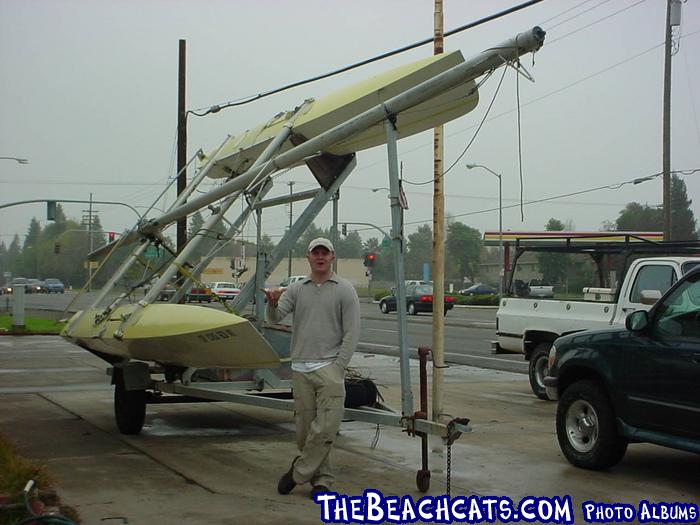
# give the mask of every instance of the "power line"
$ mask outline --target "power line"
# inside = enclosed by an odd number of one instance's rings
[[[620,182],[597,187],[544,198],[527,201],[521,204],[524,205],[528,205],[541,203],[602,190],[605,189],[617,190],[626,185],[636,185],[653,179],[661,176],[664,172],[658,172],[651,175]],[[476,211],[450,215],[450,218],[463,217],[496,211],[500,208],[495,208],[485,209]],[[684,170],[677,170],[671,171],[671,174],[690,175],[700,172],[699,168]],[[405,222],[404,225],[420,224],[424,224],[432,219],[425,219],[425,220]],[[503,209],[517,208],[520,204],[517,203],[512,205],[504,206]],[[354,231],[362,231],[369,230],[369,228],[361,228]],[[383,227],[387,227],[391,225],[384,225]]]
[[[343,67],[332,71],[261,93],[205,108],[200,108],[196,110],[188,110],[187,113],[200,117],[231,107],[240,106],[293,88],[337,75],[357,68],[433,42],[434,36],[422,40]],[[444,33],[444,38],[500,18],[539,3],[544,0],[531,0],[456,28]]]

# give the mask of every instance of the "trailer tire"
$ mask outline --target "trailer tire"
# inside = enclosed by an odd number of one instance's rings
[[[530,357],[528,371],[529,380],[533,393],[539,398],[545,400],[549,400],[544,383],[544,378],[548,372],[548,363],[549,351],[552,345],[552,342],[541,342],[536,345]]]
[[[114,377],[115,384],[114,401],[114,411],[116,423],[120,433],[130,435],[135,435],[140,433],[145,422],[146,406],[146,390],[135,390],[127,391],[125,387],[122,375],[120,373]],[[116,368],[114,373],[117,374]]]

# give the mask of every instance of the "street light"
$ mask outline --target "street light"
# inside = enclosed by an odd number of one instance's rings
[[[501,274],[499,280],[499,295],[502,299],[503,293],[503,282],[505,278],[504,254],[503,241],[502,214],[502,176],[486,166],[478,164],[466,164],[467,169],[481,168],[486,170],[498,178],[499,190],[499,245],[501,268]]]
[[[14,160],[18,162],[20,164],[28,164],[28,159],[13,157],[0,157],[0,160]]]

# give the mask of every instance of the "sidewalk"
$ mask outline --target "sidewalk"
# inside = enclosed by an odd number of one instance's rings
[[[87,525],[108,522],[150,525],[160,523],[212,524],[320,523],[320,508],[308,499],[308,487],[298,487],[288,496],[276,494],[277,480],[295,455],[292,413],[226,403],[204,403],[148,406],[146,426],[138,437],[118,434],[112,415],[112,390],[105,375],[105,364],[90,354],[55,337],[1,337],[0,342],[0,430],[16,443],[21,454],[45,461],[65,502],[78,510]],[[587,499],[615,502],[632,502],[644,498],[657,501],[698,501],[697,456],[646,445],[633,446],[621,465],[607,474],[574,469],[561,457],[553,431],[555,405],[532,397],[524,375],[454,365],[445,371],[445,412],[472,419],[474,431],[456,441],[452,451],[452,495],[506,495],[516,500],[526,495],[549,496],[571,494],[577,505]],[[360,496],[365,488],[373,487],[386,494],[422,497],[415,487],[415,474],[420,465],[420,440],[395,429],[348,421],[343,425],[333,457],[338,476],[337,492]],[[400,406],[397,358],[357,353],[351,365],[375,378],[388,405]],[[429,458],[433,477],[429,494],[445,493],[445,449],[436,441]],[[413,378],[417,378],[416,361],[411,362]]]

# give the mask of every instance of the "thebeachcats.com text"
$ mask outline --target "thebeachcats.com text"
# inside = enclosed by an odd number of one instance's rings
[[[511,522],[571,524],[576,523],[625,523],[631,522],[696,523],[700,516],[697,504],[677,502],[671,503],[642,500],[636,504],[597,502],[590,500],[583,502],[578,513],[569,495],[546,497],[529,495],[516,502],[505,496],[424,496],[416,500],[409,496],[385,496],[378,490],[366,489],[361,496],[350,496],[332,492],[317,494],[314,499],[319,506],[321,520],[326,523],[412,523],[416,522],[449,523],[480,523]]]

